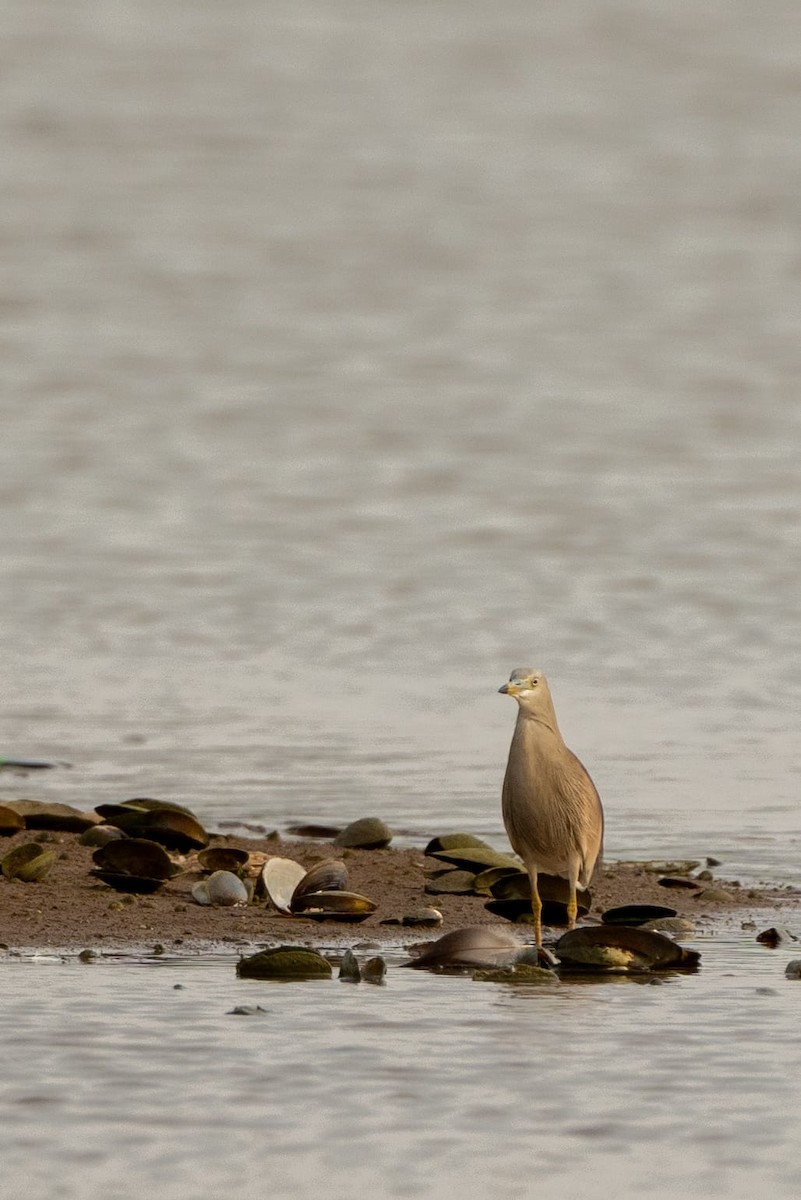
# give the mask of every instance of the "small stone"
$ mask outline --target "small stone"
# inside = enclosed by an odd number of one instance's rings
[[[382,957],[377,956],[367,960],[362,968],[362,978],[365,982],[376,985],[384,984],[387,969],[386,962]]]
[[[734,901],[734,897],[732,893],[722,888],[709,888],[702,891],[696,898],[705,902],[718,903],[726,903]]]
[[[165,947],[160,943],[156,943],[153,948],[152,953],[155,956],[160,956],[166,954]]]
[[[116,911],[122,910],[124,904],[120,901],[117,900],[110,902],[108,906],[109,910]]]
[[[713,874],[710,870],[706,870],[699,871],[695,877],[699,881],[707,882],[711,882],[715,879]]]
[[[714,867],[722,865],[721,860],[711,856],[706,856],[705,861],[707,867]]]
[[[227,1015],[241,1015],[250,1016],[264,1014],[268,1011],[259,1005],[252,1006],[242,1005],[227,1011]]]
[[[97,953],[91,949],[83,949],[78,956],[78,960],[82,963],[89,963],[93,961],[97,958]]]
[[[801,959],[794,959],[788,963],[785,969],[785,975],[791,979],[801,979]]]
[[[185,985],[184,985],[180,983],[177,983],[173,985],[173,990],[185,990]]]
[[[791,941],[798,941],[795,935],[785,928],[770,927],[757,935],[756,941],[771,948],[775,948],[779,945]]]
[[[361,981],[361,972],[358,961],[351,949],[347,949],[344,953],[340,962],[339,979],[346,982],[352,982],[357,983]]]

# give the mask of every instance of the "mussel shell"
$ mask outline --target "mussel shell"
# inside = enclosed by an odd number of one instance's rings
[[[451,931],[425,946],[417,957],[403,965],[414,969],[445,970],[461,971],[478,967],[491,967],[510,964],[516,961],[527,949],[524,943],[503,928],[499,929],[488,926],[468,926]]]
[[[474,892],[481,895],[494,895],[493,889],[500,879],[513,875],[517,875],[521,873],[517,868],[510,867],[489,867],[477,873],[474,878]]]
[[[247,864],[250,858],[248,851],[235,847],[221,846],[203,848],[197,855],[198,863],[208,872],[221,871],[236,872]]]
[[[108,841],[124,839],[127,835],[123,831],[114,825],[99,824],[90,827],[79,837],[79,844],[89,846],[97,847],[105,845]]]
[[[460,868],[480,872],[489,867],[504,867],[519,873],[521,869],[521,863],[509,854],[502,853],[491,848],[462,846],[458,846],[450,850],[434,851],[429,855],[443,862],[450,863]]]
[[[390,844],[393,834],[387,825],[381,819],[368,817],[356,820],[345,827],[334,839],[334,844],[340,848],[381,849],[386,847]]]
[[[668,970],[696,970],[700,957],[699,953],[682,947],[670,939],[658,933],[620,925],[599,925],[579,928],[568,932],[560,938],[555,947],[562,970],[634,972]]]
[[[80,833],[99,822],[99,818],[93,813],[84,812],[70,805],[59,802],[46,802],[22,799],[7,802],[5,806],[12,809],[22,817],[27,828],[66,832]]]
[[[656,882],[661,886],[666,888],[699,890],[703,885],[697,880],[682,876],[662,876]]]
[[[96,806],[96,813],[134,837],[141,837],[156,841],[168,848],[182,852],[207,846],[210,837],[191,812],[179,805],[147,799],[141,799],[119,804],[107,804]]]
[[[198,904],[224,907],[247,904],[249,897],[247,885],[234,872],[224,871],[217,871],[198,882],[192,887],[191,892],[193,898]]]
[[[603,912],[601,920],[604,925],[623,925],[637,927],[650,921],[665,918],[674,918],[677,914],[676,910],[665,906],[642,904],[631,904],[612,908]]]
[[[430,855],[438,851],[445,851],[460,847],[467,847],[491,849],[488,843],[474,835],[466,833],[455,833],[435,837],[429,841],[425,848],[424,853]]]
[[[287,827],[286,831],[289,835],[311,839],[327,840],[337,837],[342,830],[340,826],[333,826],[321,824],[310,823],[306,824],[297,824]]]
[[[533,924],[533,913],[530,899],[513,899],[495,899],[486,901],[484,906],[486,910],[494,915],[499,916],[514,923]],[[558,901],[542,900],[541,920],[542,924],[548,926],[564,926],[568,924],[567,905]],[[578,912],[583,915],[587,911],[578,900]]]
[[[290,908],[295,911],[296,905],[309,895],[318,892],[343,891],[347,888],[348,878],[348,872],[345,863],[340,860],[331,859],[319,862],[309,870],[297,884],[293,893]]]
[[[293,894],[298,884],[305,876],[306,872],[303,866],[291,859],[276,856],[267,860],[262,869],[259,879],[261,887],[276,909],[285,914],[290,914]]]
[[[434,895],[451,894],[457,895],[474,894],[474,885],[475,877],[474,873],[464,870],[454,869],[439,872],[429,877],[425,884],[424,891],[428,894]]]
[[[377,904],[360,894],[342,891],[315,892],[299,899],[292,911],[297,915],[316,920],[360,921],[365,919],[377,910]]]
[[[100,868],[92,868],[89,873],[117,891],[130,894],[148,894],[156,891],[163,886],[166,881],[162,878],[153,878],[121,872],[107,871]]]
[[[267,949],[245,958],[237,964],[236,973],[240,978],[274,979],[297,979],[332,978],[332,965],[315,950],[301,946],[281,946]]]
[[[10,879],[15,879],[25,882],[36,882],[43,878],[57,859],[57,853],[53,851],[44,851],[39,843],[34,842],[24,844],[16,847],[3,857],[1,865],[3,874]]]
[[[161,845],[146,839],[130,838],[109,841],[95,850],[92,857],[97,867],[103,871],[118,874],[126,874],[151,879],[165,880],[176,874],[176,868],[166,851]]]
[[[26,826],[25,820],[21,814],[6,805],[0,805],[0,836],[11,836],[25,828]]]

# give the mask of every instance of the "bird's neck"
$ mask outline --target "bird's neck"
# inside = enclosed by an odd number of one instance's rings
[[[527,733],[540,733],[547,730],[557,742],[564,744],[554,711],[533,713],[520,708],[517,717],[517,730],[522,737]]]

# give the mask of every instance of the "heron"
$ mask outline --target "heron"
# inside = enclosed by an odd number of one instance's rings
[[[587,888],[602,853],[604,817],[600,797],[584,765],[566,746],[559,729],[547,679],[541,671],[530,668],[516,668],[498,692],[516,698],[519,708],[502,789],[502,817],[512,848],[523,861],[531,881],[532,902],[536,947],[542,949],[541,902],[536,881],[539,871],[566,877],[569,883],[568,928],[574,929],[577,912],[576,888]]]

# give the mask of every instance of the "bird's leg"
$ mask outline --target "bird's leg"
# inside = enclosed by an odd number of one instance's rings
[[[571,867],[569,873],[569,882],[570,892],[567,906],[568,928],[570,930],[574,929],[577,916],[577,898],[576,894],[577,886],[577,872],[575,868]]]
[[[542,902],[539,893],[537,883],[537,873],[536,869],[531,869],[530,872],[532,899],[532,905],[535,939],[535,943],[538,950],[542,950],[542,929],[541,922]]]

